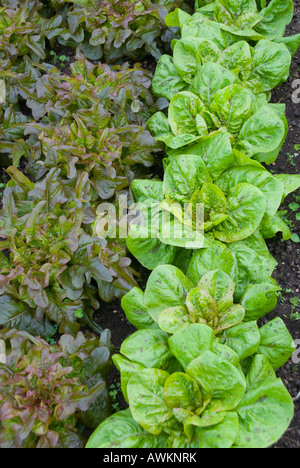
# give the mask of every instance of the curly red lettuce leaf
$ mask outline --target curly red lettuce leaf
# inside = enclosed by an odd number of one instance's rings
[[[85,337],[81,332],[74,337],[63,334],[58,344],[51,345],[42,339],[14,329],[10,330],[5,329],[0,331],[0,336],[5,348],[5,363],[0,363],[0,447],[8,448],[83,448],[85,443],[81,428],[85,426],[92,428],[96,427],[97,423],[109,415],[110,407],[108,390],[104,379],[112,363],[111,358],[112,346],[110,342],[110,332],[106,329],[98,338],[88,333]]]

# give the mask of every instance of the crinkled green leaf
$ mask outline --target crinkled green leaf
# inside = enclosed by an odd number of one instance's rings
[[[189,279],[176,267],[169,265],[164,265],[156,268],[151,274],[148,280],[144,296],[145,304],[149,313],[153,320],[158,321],[160,312],[168,307],[184,305],[186,297],[193,285]]]
[[[174,200],[180,202],[189,202],[197,188],[206,182],[210,182],[211,180],[210,176],[201,157],[191,154],[185,155],[181,155],[173,161],[168,166],[165,172],[163,184],[163,190],[165,198]]]
[[[128,409],[119,412],[110,417],[103,422],[90,437],[86,446],[86,448],[153,448],[156,446],[160,447],[167,446],[166,436],[162,434],[159,438],[150,434],[139,426],[139,424],[132,418],[130,410]]]
[[[258,349],[260,342],[260,336],[258,328],[256,322],[248,322],[246,323],[239,324],[230,329],[225,331],[221,338],[221,342],[227,346],[231,347],[239,356],[240,360],[244,359],[255,354]]]
[[[194,252],[188,268],[187,275],[196,285],[204,275],[210,271],[218,269],[221,269],[233,279],[235,284],[237,280],[237,263],[232,251],[227,248],[224,244],[215,242],[211,247]]]
[[[226,195],[231,187],[241,182],[246,183],[250,183],[261,190],[265,197],[267,206],[265,215],[270,219],[275,215],[281,203],[283,194],[283,187],[279,180],[267,171],[264,170],[257,167],[243,166],[229,170],[223,173],[222,176],[218,179],[217,184],[223,191]]]
[[[199,155],[203,160],[210,175],[213,180],[217,179],[222,173],[231,166],[234,160],[230,140],[228,133],[222,132],[215,132],[205,139],[199,142],[178,150],[168,150],[168,154],[171,160],[179,156],[184,153],[185,154]]]
[[[295,345],[293,340],[283,321],[279,318],[275,318],[263,326],[259,330],[261,338],[260,345],[258,349],[258,353],[266,356],[274,369],[277,369],[283,366],[291,356],[295,350]]]
[[[199,282],[198,287],[207,291],[214,299],[218,308],[219,315],[220,314],[224,313],[229,307],[233,305],[234,283],[230,277],[222,270],[213,270],[203,276]]]
[[[139,330],[123,341],[120,351],[125,357],[142,365],[148,368],[154,367],[161,368],[165,366],[171,357],[171,355],[168,344],[168,335],[164,332],[158,329],[156,330],[149,329],[147,330]]]
[[[167,424],[170,426],[174,423],[174,418],[172,410],[167,404],[164,398],[164,386],[169,376],[168,372],[158,369],[146,369],[137,374],[132,376],[128,383],[127,389],[131,412],[135,420],[147,431],[154,435],[158,435],[163,431],[163,426]]]
[[[229,243],[244,239],[248,237],[256,231],[261,222],[266,210],[266,200],[261,190],[252,185],[245,183],[239,183],[229,191],[228,198],[227,212],[230,216],[214,229],[214,234],[217,239]]]
[[[277,292],[282,289],[277,285],[275,281],[271,283],[271,278],[270,281],[257,284],[251,284],[247,287],[245,292],[242,298],[241,303],[245,310],[246,311],[245,320],[257,320],[270,312],[274,310],[277,304]]]
[[[207,351],[211,349],[213,341],[214,334],[212,329],[206,325],[202,324],[193,324],[188,327],[176,333],[171,337],[169,339],[169,345],[172,353],[182,365],[186,369],[193,360]],[[184,350],[184,353],[181,351]]]
[[[142,290],[136,287],[135,287],[122,298],[121,303],[123,309],[129,322],[133,324],[137,329],[151,328],[154,327],[154,322],[148,313],[144,301],[144,294]]]
[[[120,355],[114,355],[113,357],[113,361],[116,366],[120,372],[121,378],[121,386],[124,397],[126,401],[128,401],[127,390],[127,386],[128,382],[132,375],[133,375],[140,372],[141,370],[145,369],[145,366],[136,362],[134,362]]]
[[[196,93],[204,102],[207,106],[211,106],[210,105],[217,91],[218,91],[230,85],[235,84],[238,80],[237,76],[233,72],[218,64],[214,63],[207,63],[198,69],[194,79],[193,79],[191,87],[192,91]]]
[[[159,327],[167,333],[172,334],[176,333],[189,326],[192,322],[189,316],[189,314],[185,306],[173,306],[175,307],[170,307],[163,310],[162,311],[159,316]]]
[[[229,363],[220,359],[220,358],[210,351],[207,351],[200,356],[192,361],[187,368],[187,372],[198,384],[202,393],[204,398],[209,400],[208,410],[212,411],[230,411],[236,408],[242,399],[246,388],[245,379],[237,369]]]
[[[182,79],[182,78],[176,69],[172,58],[168,55],[162,55],[157,65],[152,83],[152,90],[154,95],[167,98],[169,102],[176,93],[186,89],[188,87],[186,81]]]
[[[239,135],[240,140],[236,148],[239,149],[247,155],[251,157],[257,153],[267,153],[277,148],[282,140],[285,131],[283,122],[274,111],[270,109],[266,106],[264,106],[245,122]]]
[[[251,70],[252,65],[252,61],[251,50],[249,44],[245,41],[240,41],[228,47],[222,52],[218,58],[218,63],[224,67],[236,73],[241,80],[245,80],[249,77]]]
[[[192,289],[187,296],[186,303],[190,316],[192,323],[204,323],[214,328],[216,325],[218,314],[218,308],[216,303],[214,299],[205,289],[201,289],[201,287]]]
[[[235,135],[239,134],[244,122],[248,120],[252,115],[253,109],[252,99],[249,93],[239,85],[231,85],[223,89],[216,92],[212,101],[210,108],[219,118],[222,124],[226,126],[229,132]]]
[[[196,73],[197,67],[208,62],[214,62],[217,60],[221,50],[212,42],[206,39],[200,38],[192,37],[183,39],[176,42],[173,52],[173,59],[175,67],[178,72],[187,83],[191,83]]]
[[[286,26],[292,21],[294,9],[292,0],[278,1],[280,0],[273,0],[260,12],[264,19],[257,25],[256,30],[265,36],[272,40],[278,37],[284,36]]]
[[[237,447],[246,448],[264,448],[272,446],[287,430],[292,420],[294,412],[294,407],[292,399],[280,379],[276,379],[274,372],[266,357],[258,354],[254,359],[251,367],[247,375],[247,387],[245,395],[239,406],[237,411],[239,416],[239,432],[235,444]]]
[[[257,94],[271,90],[286,80],[288,76],[291,63],[291,56],[285,45],[278,44],[265,40],[261,40],[253,50],[252,59],[252,67],[251,72],[247,81],[247,85]]]
[[[164,385],[164,397],[169,407],[174,408],[183,408],[190,411],[196,410],[202,406],[202,395],[200,390],[195,381],[185,373],[174,373],[169,376]]]

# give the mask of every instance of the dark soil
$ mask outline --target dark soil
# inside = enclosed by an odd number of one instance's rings
[[[71,75],[71,69],[70,67],[71,63],[75,61],[76,52],[73,48],[56,43],[54,49],[50,51],[49,56],[49,63],[51,63],[59,69],[63,74]]]

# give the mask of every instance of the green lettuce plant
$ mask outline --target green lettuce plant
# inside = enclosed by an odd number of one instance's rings
[[[251,237],[258,231],[267,238],[274,237],[276,232],[282,232],[284,239],[290,238],[291,234],[287,226],[281,219],[278,213],[278,209],[282,201],[290,191],[299,188],[300,180],[299,176],[285,176],[286,180],[293,180],[292,186],[283,183],[284,178],[274,176],[259,164],[238,153],[234,153],[236,158],[234,162],[227,160],[231,168],[226,170],[218,177],[210,177],[220,169],[219,162],[224,165],[225,161],[219,153],[215,153],[215,160],[210,160],[208,168],[202,158],[194,154],[183,154],[173,158],[166,168],[163,182],[155,180],[135,180],[130,186],[142,216],[131,224],[127,240],[127,245],[131,253],[147,268],[152,269],[161,264],[176,264],[182,268],[180,253],[185,257],[184,262],[189,261],[189,251],[211,247],[217,241],[234,248],[240,242],[251,243]],[[264,243],[260,240],[261,250],[267,250]],[[206,158],[210,155],[203,152]],[[255,241],[252,246],[256,249]]]
[[[280,350],[282,345],[286,352],[287,359],[295,349],[291,338],[281,319],[277,319],[259,330],[253,321],[249,326],[247,339],[240,348],[232,346],[236,338],[242,341],[246,336],[240,333],[232,334],[223,339],[216,338],[213,331],[208,325],[197,323],[192,324],[170,336],[159,329],[139,330],[123,342],[120,355],[113,356],[113,360],[120,370],[123,393],[130,407],[103,421],[90,438],[86,448],[141,448],[145,447],[164,448],[265,448],[276,442],[287,429],[293,417],[293,402],[281,380],[277,378],[266,352],[272,341],[272,358],[279,357],[280,363],[284,360]],[[274,347],[274,329],[280,342]],[[239,354],[243,348],[244,354]]]
[[[128,319],[137,329],[150,328],[155,328],[155,324],[159,325],[160,329],[169,334],[175,333],[184,329],[193,323],[203,323],[211,327],[216,336],[234,327],[242,336],[249,324],[250,329],[254,322],[270,312],[277,306],[277,297],[276,292],[280,289],[270,277],[265,277],[261,283],[248,283],[241,297],[236,284],[230,275],[224,271],[226,267],[223,262],[224,256],[216,268],[200,275],[198,270],[196,275],[189,269],[186,275],[177,267],[170,265],[157,266],[150,275],[144,293],[138,288],[134,288],[122,298],[122,306]],[[242,322],[247,322],[247,325],[242,325]],[[227,333],[234,333],[234,329]],[[249,341],[251,343],[251,333]]]
[[[95,0],[66,2],[65,0],[52,0],[51,5],[58,10],[63,17],[65,29],[62,33],[59,42],[77,48],[79,45],[82,52],[87,58],[94,60],[104,59],[108,63],[113,63],[125,56],[135,60],[140,60],[148,54],[152,55],[156,58],[160,57],[162,51],[167,50],[171,41],[176,35],[177,30],[167,28],[165,22],[166,15],[175,8],[184,6],[183,0],[172,1],[168,0],[129,0],[120,2],[116,0],[101,0],[100,2]]]
[[[8,170],[12,178],[3,194],[3,208],[0,215],[1,249],[1,286],[0,295],[1,309],[0,318],[2,326],[26,330],[36,335],[47,336],[53,334],[53,324],[58,325],[60,333],[77,334],[81,324],[89,324],[94,330],[101,330],[92,319],[93,308],[100,308],[96,292],[104,301],[109,301],[115,296],[120,296],[136,285],[124,247],[106,243],[105,239],[93,236],[90,226],[94,220],[94,216],[88,203],[84,203],[84,188],[88,176],[83,172],[80,179],[72,180],[73,184],[63,183],[59,176],[59,170],[53,168],[42,182],[34,184],[15,168],[12,167]],[[77,318],[79,309],[83,319]]]
[[[0,337],[5,348],[5,362],[0,361],[0,448],[84,448],[85,439],[82,433],[85,427],[94,428],[111,413],[108,389],[104,379],[111,365],[112,346],[110,342],[110,333],[107,329],[98,337],[86,333],[85,337],[80,331],[75,337],[66,334],[62,335],[58,344],[50,345],[39,337],[33,337],[26,332],[4,329],[0,331]]]
[[[252,47],[244,40],[230,44],[226,43],[222,33],[219,42],[214,38],[206,37],[205,28],[201,28],[198,36],[193,36],[193,31],[187,27],[186,34],[173,45],[173,57],[164,54],[159,61],[154,76],[152,86],[154,94],[171,100],[174,95],[181,91],[192,91],[197,94],[199,86],[206,79],[212,88],[217,85],[224,87],[229,84],[235,83],[250,89],[256,94],[269,92],[288,78],[291,61],[291,55],[288,49],[284,44],[280,44],[264,39],[259,41],[256,46]]]
[[[259,328],[256,321],[261,315],[249,315],[242,304],[234,304],[234,284],[229,275],[220,270],[210,271],[203,276],[197,286],[176,267],[165,265],[155,269],[150,275],[145,291],[135,288],[122,298],[122,306],[128,319],[138,330],[122,343],[119,355],[114,355],[113,360],[121,374],[121,384],[124,397],[128,403],[129,408],[114,415],[100,424],[87,443],[87,448],[238,448],[263,448],[273,445],[287,429],[293,417],[293,403],[290,395],[274,371],[285,363],[295,350],[293,340],[282,320],[278,318]],[[253,302],[258,298],[253,294]]]
[[[259,328],[255,321],[258,316],[247,317],[243,304],[233,304],[234,285],[229,276],[220,270],[211,271],[204,275],[196,287],[178,268],[166,265],[156,268],[151,274],[144,293],[141,289],[135,288],[122,298],[122,305],[127,317],[139,330],[122,343],[120,355],[114,355],[113,359],[121,374],[122,389],[129,408],[103,421],[88,441],[87,448],[155,447],[160,448],[195,448],[266,447],[275,443],[287,428],[293,416],[293,404],[290,396],[281,381],[277,379],[274,370],[283,365],[295,349],[292,338],[281,319],[276,319]],[[275,417],[279,417],[280,425],[275,424]]]
[[[176,94],[171,100],[167,118],[163,112],[159,112],[149,119],[148,124],[152,133],[157,140],[163,142],[172,150],[179,150],[193,144],[207,140],[217,132],[228,133],[232,148],[237,150],[254,159],[269,164],[275,161],[287,135],[288,127],[285,115],[285,106],[269,104],[263,95],[257,97],[250,91],[237,84],[228,84],[226,77],[227,71],[224,67],[223,81],[218,79],[214,71],[214,66],[208,63],[207,68],[203,67],[201,74],[197,76],[197,94],[189,91],[182,91]]]
[[[186,271],[186,275],[194,284],[198,284],[202,277],[211,270],[219,269],[226,273],[233,281],[235,286],[234,293],[234,300],[237,302],[242,301],[249,317],[257,317],[265,314],[273,310],[277,304],[277,292],[279,287],[271,277],[277,264],[276,260],[272,257],[262,236],[258,231],[246,240],[226,245],[220,242],[216,242],[210,247],[195,251],[190,258]]]
[[[212,2],[204,0],[195,0],[196,17],[200,19],[203,15],[204,18],[209,18],[220,24],[222,30],[237,38],[244,37],[248,40],[259,40],[263,38],[285,43],[295,52],[299,46],[300,42],[300,34],[288,37],[284,37],[287,25],[292,21],[294,10],[294,4],[292,0],[273,0],[269,2],[265,0],[261,1],[249,0],[241,2],[237,2],[233,0],[217,0]]]

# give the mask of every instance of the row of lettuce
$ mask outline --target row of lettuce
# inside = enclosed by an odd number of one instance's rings
[[[106,375],[112,365],[111,355],[113,351],[110,331],[102,329],[93,319],[93,311],[104,308],[104,303],[120,297],[137,285],[138,273],[132,268],[124,240],[100,238],[94,231],[98,204],[106,200],[116,204],[121,194],[128,194],[130,184],[134,178],[147,176],[162,145],[154,140],[146,126],[146,121],[155,113],[167,107],[169,101],[155,98],[150,90],[152,75],[138,64],[130,67],[125,61],[144,57],[153,54],[158,58],[164,50],[168,50],[177,30],[165,26],[164,17],[174,7],[183,5],[182,1],[92,1],[86,2],[19,0],[0,0],[0,143],[1,163],[10,179],[3,193],[0,223],[0,448],[67,448],[84,447],[87,439],[87,430],[91,430],[112,413]],[[72,64],[68,75],[63,75],[53,63],[58,63],[62,44],[67,52],[77,49],[76,59]],[[100,58],[109,63],[120,60],[119,65],[110,66],[94,61]]]
[[[128,319],[139,331],[123,342],[121,354],[112,358],[121,371],[122,389],[130,408],[106,420],[95,433],[87,446],[108,447],[167,447],[266,446],[276,441],[289,425],[293,411],[291,398],[275,374],[294,351],[293,341],[280,318],[258,329],[257,320],[275,308],[278,286],[271,276],[276,265],[264,242],[280,230],[286,240],[291,234],[277,212],[280,204],[288,194],[300,187],[299,176],[272,176],[260,163],[275,161],[288,131],[284,105],[269,103],[271,90],[288,78],[292,54],[298,49],[300,37],[283,38],[284,30],[292,17],[293,1],[235,2],[196,3],[196,15],[181,1],[92,1],[86,2],[1,0],[0,79],[0,160],[10,178],[4,193],[0,220],[0,447],[85,447],[86,428],[93,429],[111,413],[106,376],[112,364],[110,334],[93,320],[93,312],[116,297],[120,298]],[[102,202],[118,206],[125,196],[129,204],[140,201],[147,219],[149,210],[155,213],[151,226],[132,225],[127,240],[103,232]],[[49,62],[56,43],[77,49],[77,58],[68,77]],[[154,77],[138,65],[110,65],[91,63],[100,58],[109,63],[146,57],[149,53],[158,59],[164,51],[171,52],[170,40],[174,53],[160,57]],[[138,273],[132,268],[128,251],[152,272],[145,293],[137,287]],[[187,203],[190,213],[199,202],[205,206],[204,225],[195,225],[182,214]],[[165,180],[151,179],[151,166],[164,149]],[[184,8],[166,17],[175,6]],[[176,229],[185,234],[179,243]]]
[[[88,448],[264,448],[274,445],[289,427],[294,413],[293,399],[275,372],[291,357],[295,349],[292,337],[281,319],[259,320],[275,308],[280,288],[272,276],[277,263],[268,250],[266,240],[280,234],[285,241],[292,235],[280,215],[280,206],[287,196],[300,187],[300,175],[273,175],[265,167],[276,160],[288,132],[284,105],[270,103],[272,89],[288,79],[292,56],[300,46],[300,35],[284,38],[286,25],[292,20],[293,3],[285,0],[271,2],[222,0],[211,2],[199,0],[193,16],[178,8],[167,16],[166,25],[181,29],[181,38],[172,41],[172,55],[163,55],[158,62],[152,84],[154,94],[169,101],[168,109],[154,114],[147,123],[156,141],[165,143],[164,180],[136,178],[131,185],[131,191],[145,222],[131,224],[127,242],[128,248],[144,267],[152,270],[144,291],[136,286],[122,298],[122,305],[128,319],[138,330],[125,340],[113,360],[120,372],[122,389],[128,408],[106,419],[89,438]],[[203,216],[195,219],[198,204],[204,208]],[[100,236],[102,226],[100,222],[96,230]]]

